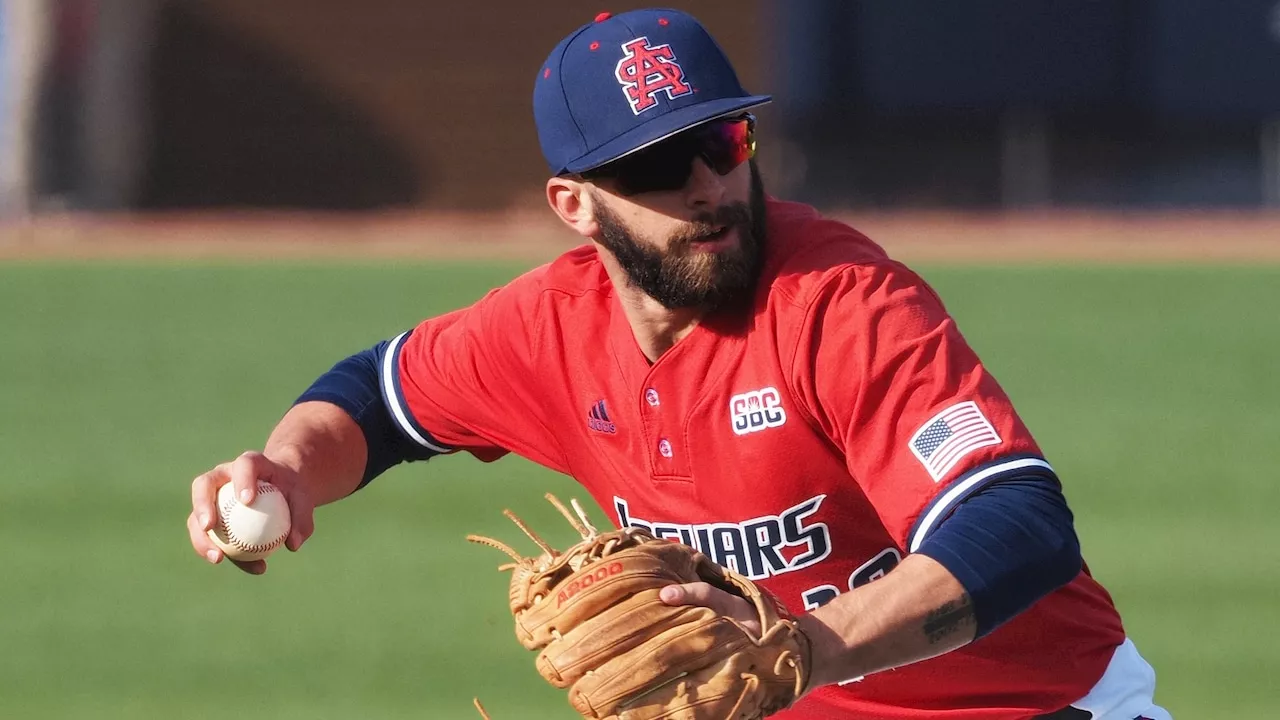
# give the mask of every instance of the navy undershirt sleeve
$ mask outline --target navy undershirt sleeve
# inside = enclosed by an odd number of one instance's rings
[[[934,559],[948,569],[967,590],[975,610],[978,637],[983,637],[1054,590],[1072,580],[1081,571],[1082,559],[1070,509],[1056,480],[1038,475],[1007,478],[980,490],[960,504],[922,543],[917,551]]]
[[[414,442],[401,431],[394,421],[379,389],[379,367],[381,359],[390,343],[385,341],[369,349],[342,360],[315,381],[297,400],[295,404],[310,401],[325,401],[342,408],[361,428],[367,447],[366,468],[359,487],[363,487],[386,470],[402,462],[428,459],[437,453]]]

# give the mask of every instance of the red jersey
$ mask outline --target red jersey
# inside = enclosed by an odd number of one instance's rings
[[[699,548],[716,561],[762,583],[795,612],[810,610],[892,570],[963,499],[989,483],[1029,471],[1052,472],[1004,392],[966,343],[938,297],[924,281],[858,232],[805,206],[770,200],[763,272],[750,310],[713,313],[651,365],[640,350],[594,247],[580,247],[492,292],[471,307],[427,321],[393,341],[384,363],[383,384],[394,415],[408,434],[437,451],[466,450],[487,461],[511,451],[578,480],[619,525],[639,525]],[[1125,634],[1109,595],[1086,571],[984,638],[943,656],[816,691],[778,718],[949,719],[1015,720],[1060,708],[1084,696],[1101,676]]]

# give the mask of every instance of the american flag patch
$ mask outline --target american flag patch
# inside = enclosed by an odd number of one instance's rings
[[[1001,444],[1001,440],[994,428],[978,408],[975,402],[969,401],[951,406],[937,414],[923,425],[910,439],[909,446],[935,482],[940,481],[953,466],[966,455],[979,448]]]

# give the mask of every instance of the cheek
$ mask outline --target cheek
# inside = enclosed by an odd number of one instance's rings
[[[749,202],[751,186],[751,173],[749,163],[744,162],[728,174],[722,178],[726,193],[725,202],[738,202],[745,203]]]
[[[622,214],[628,228],[634,238],[643,243],[665,249],[669,242],[669,238],[677,234],[685,227],[685,223],[673,218],[674,213],[668,214],[640,206],[634,206]]]

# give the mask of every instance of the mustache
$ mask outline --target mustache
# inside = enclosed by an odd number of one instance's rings
[[[719,229],[737,227],[747,228],[751,221],[751,214],[748,204],[740,202],[719,206],[714,212],[703,212],[695,216],[686,227],[672,236],[670,240],[670,248],[675,249],[684,248],[696,242],[705,240],[716,234]]]

